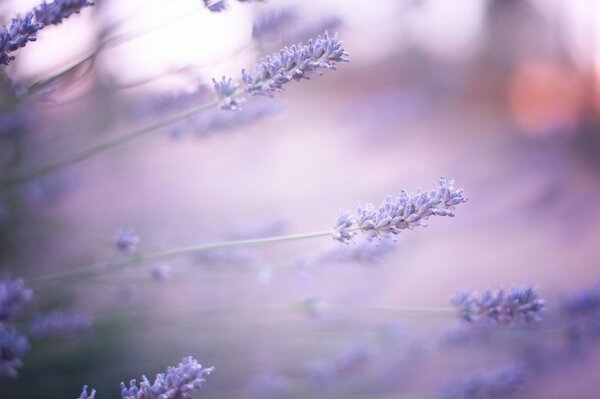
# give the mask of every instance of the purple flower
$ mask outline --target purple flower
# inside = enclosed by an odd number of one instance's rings
[[[24,307],[33,297],[33,291],[27,287],[23,279],[11,279],[10,277],[6,277],[0,280],[0,322],[13,321],[17,319],[21,314]]]
[[[374,238],[383,238],[398,234],[405,229],[411,229],[418,226],[426,226],[425,221],[432,216],[454,216],[453,211],[456,205],[466,202],[462,189],[455,189],[452,181],[441,176],[438,187],[434,187],[428,192],[422,193],[418,192],[411,194],[404,190],[395,198],[388,196],[377,210],[371,203],[364,206],[359,204],[355,220],[349,213],[340,212],[332,234],[334,239],[341,242],[349,243],[354,235],[356,230],[360,230],[370,240]]]
[[[44,25],[34,20],[34,15],[31,11],[23,17],[18,16],[12,19],[11,25],[7,28],[4,24],[0,30],[0,64],[8,65],[10,61],[14,60],[14,56],[8,54],[26,46],[28,42],[37,40],[36,34]]]
[[[62,20],[67,18],[76,13],[79,13],[82,8],[95,5],[92,1],[86,0],[56,0],[51,3],[47,3],[46,1],[34,8],[36,22],[43,24],[43,26],[60,24]]]
[[[92,389],[91,392],[91,394],[88,394],[88,386],[84,384],[82,392],[79,398],[77,399],[95,399],[96,390]]]
[[[85,331],[91,327],[91,318],[86,315],[78,313],[69,313],[61,311],[54,311],[43,316],[39,316],[32,321],[29,329],[31,336],[40,339],[72,337]]]
[[[318,36],[316,40],[310,40],[306,46],[300,43],[289,48],[286,47],[279,52],[267,57],[254,67],[250,74],[242,69],[242,80],[246,86],[246,91],[252,95],[265,95],[272,96],[274,92],[282,90],[284,85],[292,80],[309,79],[311,75],[321,69],[336,69],[335,64],[339,62],[349,62],[348,53],[343,49],[342,43],[336,34],[332,39],[326,31],[323,36]]]
[[[240,104],[242,101],[242,99],[234,97],[239,86],[232,83],[232,78],[227,79],[224,75],[221,81],[217,81],[213,78],[214,88],[220,101],[220,108],[224,110],[229,110],[236,111],[240,109]]]
[[[494,291],[486,290],[482,295],[465,291],[460,291],[456,293],[452,299],[452,303],[458,308],[460,319],[469,323],[481,320],[491,321],[498,324],[510,325],[522,321],[528,322],[540,320],[540,315],[545,306],[544,300],[538,298],[537,289],[529,284],[522,287],[514,287],[509,290],[505,290],[499,289]]]
[[[203,0],[205,4],[206,7],[212,12],[219,12],[224,11],[227,7],[225,0]]]
[[[135,380],[131,380],[129,388],[126,387],[124,383],[121,383],[122,395],[122,399],[192,399],[191,393],[201,387],[205,381],[205,377],[209,375],[213,370],[213,368],[203,368],[196,360],[191,357],[187,357],[176,367],[169,367],[166,373],[161,373],[156,376],[154,383],[151,383],[144,375],[138,387]]]
[[[141,240],[141,239],[132,228],[121,228],[117,233],[115,242],[118,249],[124,252],[129,253],[135,253],[137,250],[137,246]]]
[[[525,383],[527,380],[527,373],[522,367],[514,366],[502,369],[494,370],[469,376],[460,381],[447,385],[442,393],[442,399],[503,399],[513,397]]]
[[[45,2],[39,5],[29,12],[23,17],[18,16],[13,19],[8,29],[4,24],[0,30],[0,64],[7,65],[15,58],[8,54],[26,46],[28,42],[37,40],[36,34],[39,30],[48,25],[61,23],[63,19],[67,18],[73,14],[79,12],[81,8],[93,5],[93,2],[86,0],[56,0],[49,4]]]
[[[0,322],[0,376],[3,375],[14,379],[17,375],[17,369],[23,365],[22,359],[30,347],[27,338],[19,333],[15,328],[7,328]]]

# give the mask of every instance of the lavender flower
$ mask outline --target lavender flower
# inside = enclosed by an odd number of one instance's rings
[[[187,357],[176,367],[169,367],[166,374],[162,373],[158,374],[153,384],[144,376],[138,387],[135,380],[131,380],[129,389],[121,382],[122,395],[122,399],[192,399],[191,393],[200,388],[205,381],[205,377],[209,375],[213,370],[213,368],[203,368],[196,360],[191,357]]]
[[[0,322],[13,321],[19,317],[24,307],[33,297],[33,292],[25,284],[24,280],[18,278],[13,280],[9,277],[4,277],[0,282]]]
[[[597,340],[600,336],[600,288],[596,288],[587,290],[577,295],[567,298],[562,301],[562,311],[567,327],[567,335],[571,342],[575,344],[580,344],[586,339]]]
[[[39,30],[48,25],[61,23],[63,19],[67,18],[73,14],[79,12],[81,8],[93,5],[93,2],[86,0],[56,0],[49,4],[45,2],[39,5],[29,12],[23,17],[18,16],[13,19],[8,29],[4,24],[0,30],[0,64],[7,65],[15,58],[8,54],[26,46],[28,42],[37,40],[36,34]]]
[[[40,339],[72,337],[89,329],[92,323],[90,317],[86,315],[78,313],[69,313],[61,311],[56,311],[37,317],[32,321],[29,329],[31,336]]]
[[[96,390],[92,389],[91,392],[91,394],[88,394],[88,386],[84,384],[82,392],[79,398],[77,399],[95,399]]]
[[[310,79],[310,75],[321,69],[328,69],[335,70],[336,62],[349,62],[348,54],[342,47],[342,43],[336,34],[332,39],[326,31],[323,36],[318,36],[316,40],[310,40],[306,46],[300,43],[289,48],[286,47],[279,52],[267,57],[254,67],[251,74],[242,69],[242,80],[246,86],[246,91],[252,95],[265,95],[272,96],[274,92],[282,90],[284,85],[292,80]]]
[[[495,370],[486,373],[476,374],[468,377],[461,381],[446,386],[442,394],[442,399],[503,399],[513,397],[525,383],[527,379],[527,373],[522,367],[514,366],[506,368]]]
[[[118,249],[124,252],[129,253],[135,253],[137,250],[137,246],[142,239],[136,234],[135,230],[128,228],[122,228],[117,232],[116,239],[116,245]]]
[[[486,290],[483,294],[479,295],[465,291],[459,291],[453,297],[452,302],[458,309],[460,319],[466,322],[475,322],[481,319],[491,321],[498,324],[510,325],[522,321],[528,322],[540,320],[540,314],[546,305],[543,300],[538,298],[536,288],[529,285],[525,285],[522,287],[514,287],[507,291],[501,289],[494,291]]]
[[[51,3],[47,3],[46,1],[34,8],[36,22],[43,24],[44,26],[51,25],[56,25],[61,23],[65,19],[76,13],[79,13],[82,8],[95,5],[92,1],[86,0],[56,0]]]
[[[151,272],[152,276],[155,280],[162,281],[166,281],[170,279],[171,277],[171,269],[169,264],[157,264],[152,266]]]
[[[332,234],[334,239],[341,242],[348,243],[352,240],[356,230],[360,230],[370,240],[374,238],[381,238],[399,234],[404,229],[411,229],[418,226],[426,226],[425,221],[431,216],[454,216],[453,210],[456,205],[468,201],[463,195],[463,190],[454,188],[453,181],[441,176],[438,187],[433,187],[431,191],[424,193],[417,192],[411,195],[403,189],[396,198],[388,196],[377,210],[370,203],[363,207],[360,203],[357,209],[356,222],[348,212],[340,212]]]
[[[206,7],[212,12],[219,12],[224,11],[227,7],[225,0],[203,0],[205,4]]]
[[[10,61],[14,60],[14,56],[8,54],[26,46],[28,42],[37,40],[36,34],[44,25],[34,20],[34,14],[30,12],[23,17],[18,16],[12,19],[11,25],[7,28],[4,24],[0,30],[0,64],[4,65],[8,65]]]
[[[242,99],[234,97],[239,86],[232,83],[232,78],[227,79],[223,76],[221,81],[217,81],[213,78],[214,88],[219,98],[220,102],[220,108],[224,110],[230,110],[235,111],[239,110]]]
[[[277,33],[283,26],[292,22],[297,18],[296,11],[290,9],[277,10],[279,11],[265,13],[253,24],[252,37],[256,39],[260,39],[265,37],[272,36]]]
[[[598,288],[587,290],[577,295],[564,300],[562,306],[565,312],[572,316],[577,315],[583,315],[600,312],[600,286]]]
[[[15,328],[5,328],[1,322],[0,325],[0,374],[14,379],[17,375],[17,369],[23,365],[22,359],[30,347],[27,338],[19,333]]]

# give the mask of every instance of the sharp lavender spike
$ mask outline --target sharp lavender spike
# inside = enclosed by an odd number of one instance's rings
[[[455,206],[467,201],[463,194],[463,189],[454,189],[454,182],[441,176],[438,187],[434,187],[428,192],[422,193],[418,192],[411,194],[404,190],[395,198],[388,195],[377,210],[372,204],[358,206],[355,217],[349,213],[340,211],[337,222],[333,230],[333,239],[345,243],[351,242],[357,231],[361,232],[369,239],[389,237],[398,234],[403,230],[426,225],[425,221],[432,216],[446,216],[453,217]]]

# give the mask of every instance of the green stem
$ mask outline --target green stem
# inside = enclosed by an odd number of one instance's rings
[[[6,189],[30,180],[36,178],[49,174],[61,169],[86,160],[106,151],[113,149],[137,139],[180,120],[218,105],[219,101],[214,101],[167,118],[149,126],[135,130],[125,135],[112,140],[87,149],[79,153],[69,156],[50,164],[34,169],[25,172],[12,178],[9,178],[2,183],[2,188]]]
[[[251,239],[236,240],[190,246],[144,254],[135,255],[127,258],[110,261],[104,261],[85,265],[72,269],[44,276],[29,279],[30,283],[38,285],[38,289],[47,286],[52,286],[55,281],[62,281],[68,283],[79,281],[83,279],[94,277],[112,271],[119,270],[131,265],[146,263],[152,261],[164,260],[196,253],[220,249],[280,242],[311,238],[325,236],[331,234],[331,230],[270,237]]]

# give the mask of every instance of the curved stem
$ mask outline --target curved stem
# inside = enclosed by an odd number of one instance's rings
[[[164,260],[196,253],[220,249],[288,241],[325,236],[331,234],[331,230],[261,238],[237,240],[189,246],[143,254],[135,255],[127,258],[110,261],[104,261],[85,265],[72,269],[44,276],[29,279],[30,283],[39,285],[39,289],[61,280],[66,283],[74,282],[100,275],[109,272],[119,270],[131,265],[140,264],[152,261]]]
[[[61,169],[86,160],[99,154],[118,147],[173,123],[177,121],[185,118],[218,105],[219,101],[214,101],[176,115],[169,117],[149,126],[135,130],[125,135],[112,140],[87,149],[83,151],[64,158],[55,162],[38,168],[32,169],[14,177],[8,179],[2,183],[2,188],[6,189],[35,178],[40,177]]]

